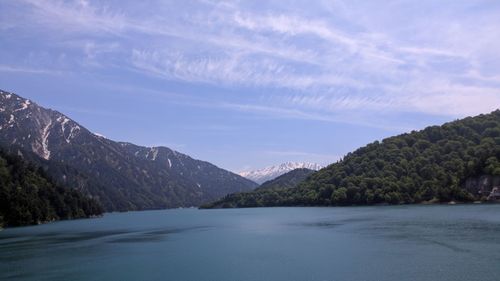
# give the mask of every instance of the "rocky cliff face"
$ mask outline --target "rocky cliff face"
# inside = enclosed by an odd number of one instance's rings
[[[500,176],[483,175],[481,176],[467,179],[464,184],[464,188],[472,194],[475,194],[481,196],[488,197],[490,193],[494,187],[500,187]]]

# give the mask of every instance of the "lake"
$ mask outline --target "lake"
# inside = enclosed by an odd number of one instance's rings
[[[232,281],[269,280],[275,281],[354,280],[500,280],[500,205],[458,205],[450,206],[434,205],[427,206],[348,207],[338,208],[275,208],[208,210],[186,209],[105,214],[103,218],[59,222],[38,226],[6,229],[0,232],[0,280],[194,280]]]

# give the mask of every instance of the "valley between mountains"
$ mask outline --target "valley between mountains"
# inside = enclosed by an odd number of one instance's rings
[[[493,201],[500,200],[500,110],[424,129],[374,142],[346,155],[343,159],[326,167],[310,163],[288,163],[238,174],[222,169],[208,162],[195,159],[166,147],[145,147],[126,142],[114,141],[92,132],[62,113],[42,107],[34,102],[12,93],[0,90],[0,147],[2,151],[0,170],[2,205],[0,209],[0,224],[9,225],[35,224],[53,220],[96,216],[103,212],[142,210],[199,206],[203,208],[265,207],[272,206],[323,206]]]

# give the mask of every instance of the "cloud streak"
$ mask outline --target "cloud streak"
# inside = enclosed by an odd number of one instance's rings
[[[30,74],[41,74],[58,75],[62,74],[62,72],[46,69],[27,67],[23,67],[7,65],[0,65],[0,72],[9,72],[13,73]]]
[[[255,89],[249,103],[219,103],[221,107],[261,113],[267,115],[271,112],[285,117],[332,121],[349,119],[337,117],[344,115],[370,123],[371,117],[389,113],[416,113],[459,117],[494,110],[500,105],[500,61],[496,51],[500,44],[492,35],[500,32],[500,26],[493,15],[500,15],[498,10],[465,18],[462,22],[452,25],[446,23],[461,16],[460,11],[468,7],[453,4],[450,14],[429,15],[428,23],[424,23],[419,17],[407,14],[408,26],[393,26],[384,11],[369,13],[370,5],[336,1],[336,8],[325,15],[323,6],[306,3],[305,9],[288,10],[279,2],[273,2],[260,10],[238,3],[195,1],[182,4],[173,2],[151,2],[158,7],[157,11],[145,8],[132,2],[119,7],[88,1],[65,2],[38,0],[23,0],[26,17],[23,24],[13,17],[5,17],[5,30],[14,30],[37,25],[35,29],[59,31],[50,35],[69,42],[68,47],[80,50],[81,57],[90,63],[81,66],[117,67],[133,70],[140,74],[183,83],[202,83],[233,88],[236,93],[241,88]],[[28,69],[1,66],[0,71],[21,72],[30,73]],[[476,20],[481,21],[482,27],[471,25]],[[472,44],[477,34],[482,36],[480,41]],[[404,9],[395,4],[391,8],[400,9],[403,17]],[[435,27],[436,35],[428,34]],[[492,58],[484,58],[484,54],[491,54]],[[272,106],[261,102],[273,102]]]

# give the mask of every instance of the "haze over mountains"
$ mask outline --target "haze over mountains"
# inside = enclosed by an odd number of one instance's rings
[[[321,165],[313,163],[301,162],[287,162],[279,165],[271,166],[257,170],[240,172],[239,175],[249,179],[259,184],[261,184],[265,182],[276,178],[288,172],[292,171],[296,169],[307,169],[316,171],[323,168]]]
[[[151,209],[195,206],[221,197],[229,193],[252,190],[257,184],[234,173],[221,169],[210,163],[194,159],[186,155],[165,147],[142,147],[130,143],[113,141],[91,132],[76,122],[59,112],[41,107],[35,103],[11,93],[0,91],[0,146],[44,167],[49,175],[61,184],[79,189],[97,199],[107,211],[117,211]]]

